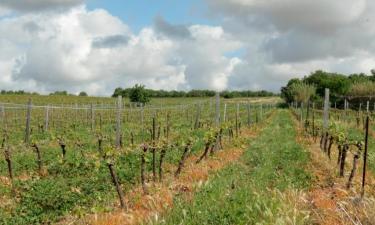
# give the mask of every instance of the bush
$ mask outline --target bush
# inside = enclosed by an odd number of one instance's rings
[[[146,90],[144,85],[140,85],[136,84],[133,88],[130,89],[129,97],[131,102],[142,103],[144,104],[150,101],[150,99],[147,90]]]

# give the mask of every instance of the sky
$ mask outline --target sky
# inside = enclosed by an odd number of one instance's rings
[[[305,76],[318,69],[346,74],[357,73],[369,73],[375,66],[375,0],[267,0],[130,0],[126,1],[114,0],[0,0],[0,89],[35,91],[41,93],[65,90],[74,93],[84,91],[91,95],[105,96],[111,94],[116,87],[130,87],[136,84],[144,84],[147,88],[173,90],[207,89],[218,90],[259,90],[263,89],[276,92],[291,78]]]

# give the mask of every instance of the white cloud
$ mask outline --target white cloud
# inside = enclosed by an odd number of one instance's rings
[[[375,28],[373,24],[375,20],[375,2],[368,0],[349,1],[299,0],[273,0],[269,1],[253,0],[207,0],[211,13],[219,18],[220,25],[186,24],[172,24],[160,17],[156,17],[153,25],[143,28],[137,33],[132,32],[126,23],[103,9],[87,10],[80,0],[36,0],[23,5],[18,1],[1,1],[0,6],[0,74],[0,89],[23,89],[31,91],[46,92],[58,90],[66,90],[76,93],[83,90],[91,94],[108,95],[118,86],[128,87],[140,82],[153,89],[182,89],[205,88],[218,90],[227,89],[265,89],[277,91],[287,80],[295,76],[303,76],[317,69],[346,73],[368,72],[375,67]],[[11,14],[14,10],[22,13]]]
[[[1,79],[0,88],[25,89],[30,91],[49,92],[56,90],[67,90],[76,93],[83,90],[91,94],[110,95],[117,86],[128,87],[140,82],[153,89],[176,89],[199,88],[222,89],[227,88],[227,82],[233,68],[240,60],[235,58],[225,56],[226,52],[234,51],[241,47],[241,43],[232,39],[221,27],[215,27],[199,25],[186,26],[185,30],[192,38],[176,38],[173,32],[180,32],[180,29],[173,29],[175,25],[164,22],[163,27],[172,28],[169,32],[159,32],[157,27],[145,27],[137,34],[132,33],[125,23],[104,10],[100,9],[89,11],[83,6],[78,6],[66,11],[39,13],[30,13],[0,20],[0,44],[3,50],[0,54]]]
[[[272,0],[268,1],[256,0],[206,0],[210,7],[211,14],[221,18],[223,28],[227,33],[231,33],[236,39],[246,43],[246,52],[243,63],[232,75],[229,81],[229,86],[235,88],[243,88],[251,86],[276,90],[290,78],[296,76],[302,77],[317,69],[324,69],[330,71],[345,73],[353,73],[362,72],[369,73],[370,69],[375,67],[373,60],[375,56],[375,28],[373,24],[375,20],[375,2],[371,0],[360,0],[356,1],[346,0],[314,0]]]

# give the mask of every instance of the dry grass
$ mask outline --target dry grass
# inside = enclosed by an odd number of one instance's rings
[[[362,172],[362,166],[360,164],[353,182],[353,186],[348,190],[346,187],[348,176],[352,166],[352,154],[348,155],[346,166],[346,172],[344,178],[338,177],[338,166],[336,166],[337,155],[336,146],[332,146],[332,159],[330,160],[321,150],[318,144],[314,142],[312,138],[304,135],[302,127],[298,126],[299,134],[296,140],[303,145],[310,151],[311,161],[309,168],[315,176],[315,183],[308,194],[308,203],[312,212],[312,217],[314,224],[335,225],[340,225],[353,224],[358,225],[362,224],[365,225],[375,224],[375,189],[374,191],[375,183],[374,177],[368,170],[366,178],[366,196],[362,199],[360,196]],[[295,121],[296,125],[299,122]]]

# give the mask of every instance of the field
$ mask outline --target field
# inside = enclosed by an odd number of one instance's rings
[[[370,123],[368,147],[366,192],[362,201],[358,201],[362,190],[362,161],[365,141],[363,123],[368,113],[349,110],[330,110],[330,127],[327,133],[322,132],[322,109],[293,108],[287,109],[278,108],[279,98],[250,98],[220,99],[220,103],[214,98],[176,98],[152,99],[151,103],[143,107],[128,103],[128,99],[79,97],[33,96],[28,106],[28,97],[0,96],[1,151],[3,156],[0,162],[0,224],[354,224],[372,224],[375,216],[371,213],[375,208],[374,194],[375,148],[374,124]],[[339,161],[345,167],[342,175],[337,164],[338,155],[340,147],[345,147],[346,159]],[[375,115],[370,114],[371,122]]]

